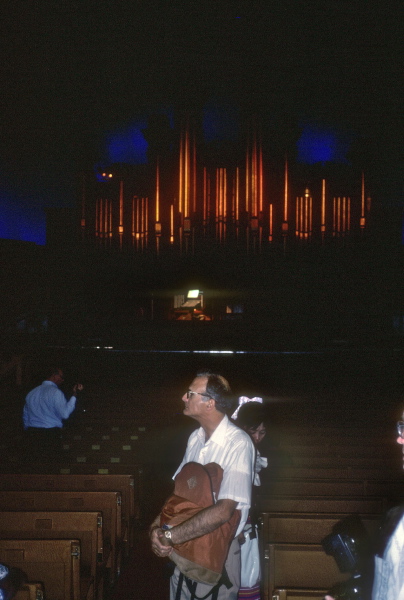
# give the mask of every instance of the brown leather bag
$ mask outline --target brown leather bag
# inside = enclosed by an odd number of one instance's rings
[[[175,479],[174,493],[167,499],[160,516],[160,526],[175,526],[190,518],[201,510],[214,504],[217,498],[223,476],[223,470],[217,463],[210,463],[205,466],[192,462],[185,464]],[[221,578],[229,547],[235,535],[240,517],[240,511],[236,510],[229,521],[225,523],[210,533],[181,544],[175,545],[170,558],[185,576],[195,581],[212,585],[218,583]]]

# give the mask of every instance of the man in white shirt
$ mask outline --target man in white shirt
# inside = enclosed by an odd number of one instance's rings
[[[173,546],[194,539],[211,532],[230,519],[236,509],[240,510],[241,517],[236,536],[231,544],[225,566],[231,584],[231,588],[221,585],[218,594],[218,600],[236,600],[240,583],[240,550],[237,536],[242,531],[248,515],[251,501],[251,492],[254,469],[254,448],[250,436],[232,423],[225,413],[231,409],[232,402],[229,385],[224,377],[208,372],[199,372],[182,399],[184,403],[184,414],[198,421],[201,427],[193,432],[189,438],[184,458],[173,477],[175,477],[185,464],[192,461],[203,465],[212,462],[219,464],[223,470],[223,478],[217,501],[214,505],[204,509],[191,518],[167,531],[163,531],[159,525],[159,515],[150,527],[150,535],[152,550],[157,556],[167,557],[171,554]],[[176,567],[170,583],[170,599],[174,600],[176,596],[177,586],[180,573]],[[213,587],[209,585],[198,583],[196,594],[203,598]],[[183,585],[179,600],[188,600],[191,596],[187,586]]]
[[[23,411],[23,423],[26,434],[29,454],[26,456],[31,460],[54,460],[60,452],[61,431],[63,427],[63,421],[69,417],[76,407],[77,393],[83,389],[82,384],[78,383],[73,386],[71,399],[67,400],[64,394],[58,387],[64,382],[63,372],[59,367],[50,368],[47,379],[27,394]]]

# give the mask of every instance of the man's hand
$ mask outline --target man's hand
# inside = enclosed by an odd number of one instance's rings
[[[76,396],[77,392],[81,392],[83,389],[83,385],[80,383],[78,383],[73,386],[73,395]]]
[[[151,542],[151,546],[152,550],[157,556],[162,557],[166,557],[170,555],[173,549],[168,539],[165,537],[164,532],[160,527],[155,526],[150,529],[149,535]]]

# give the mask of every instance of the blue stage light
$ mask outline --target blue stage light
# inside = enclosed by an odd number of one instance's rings
[[[297,143],[298,159],[301,163],[311,164],[331,162],[342,163],[348,162],[347,155],[350,145],[350,140],[348,135],[330,127],[321,127],[317,125],[310,124],[304,126],[302,133]]]
[[[142,133],[142,129],[146,128],[147,124],[145,120],[141,120],[134,123],[129,124],[125,127],[113,132],[108,135],[107,144],[108,159],[110,163],[143,164],[147,163],[147,153],[148,145]]]

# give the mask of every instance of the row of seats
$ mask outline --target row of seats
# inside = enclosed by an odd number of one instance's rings
[[[299,438],[299,430],[282,437],[282,449],[288,453],[291,465],[281,467],[272,479],[270,471],[265,484],[265,471],[262,477],[263,485],[257,498],[257,508],[259,513],[261,550],[263,570],[262,579],[264,600],[320,600],[331,587],[350,578],[352,574],[340,572],[335,558],[325,552],[321,541],[334,531],[336,526],[354,516],[359,517],[370,539],[375,536],[380,526],[381,517],[390,507],[404,500],[404,478],[402,474],[400,451],[388,441],[384,447],[385,457],[381,457],[381,449],[377,446],[380,462],[375,461],[375,448],[361,450],[354,432],[334,429],[332,437],[323,429],[311,429],[309,444],[307,432],[303,432]],[[338,444],[329,442],[334,434]],[[324,445],[321,440],[329,440]]]
[[[43,583],[46,598],[53,600],[103,600],[105,583],[110,588],[119,578],[123,555],[127,555],[134,542],[138,500],[135,496],[135,477],[131,475],[117,475],[3,474],[0,479],[0,562],[22,569],[27,575],[30,581]]]

